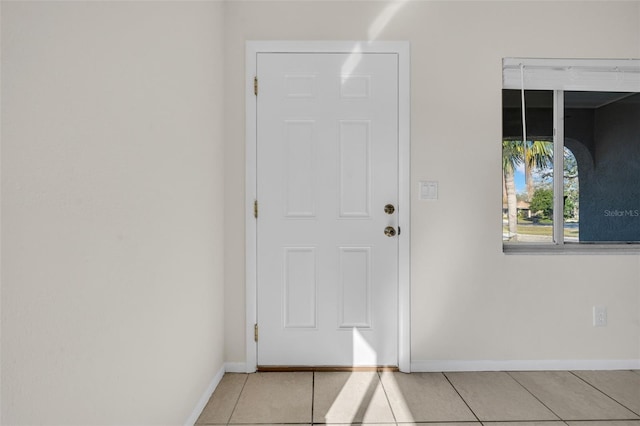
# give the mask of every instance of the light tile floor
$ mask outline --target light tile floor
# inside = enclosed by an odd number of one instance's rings
[[[310,372],[236,374],[226,374],[197,421],[197,425],[329,425],[368,424],[382,426],[390,425],[471,426],[640,426],[640,371],[585,371],[424,373]]]

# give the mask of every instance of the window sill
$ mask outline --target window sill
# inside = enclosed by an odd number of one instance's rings
[[[540,255],[636,255],[640,255],[640,243],[603,244],[595,244],[587,243],[556,245],[555,244],[507,243],[503,243],[503,253],[507,255],[533,254]]]

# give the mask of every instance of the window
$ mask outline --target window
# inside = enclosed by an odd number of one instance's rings
[[[502,152],[503,184],[503,245],[505,252],[549,250],[616,249],[640,249],[640,60],[556,60],[511,58],[503,60],[503,84],[502,103],[503,123]]]

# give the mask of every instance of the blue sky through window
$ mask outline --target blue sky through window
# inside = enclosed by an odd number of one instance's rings
[[[516,193],[521,193],[526,191],[526,188],[524,172],[524,167],[522,166],[518,166],[515,172],[514,179],[515,179]]]

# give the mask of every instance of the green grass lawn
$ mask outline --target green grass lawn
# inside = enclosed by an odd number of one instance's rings
[[[552,236],[553,228],[550,224],[546,225],[534,224],[528,221],[518,221],[518,234],[528,235],[543,236]],[[579,229],[575,228],[564,228],[564,237],[579,237]],[[504,232],[508,232],[508,226],[504,226],[503,229]]]

